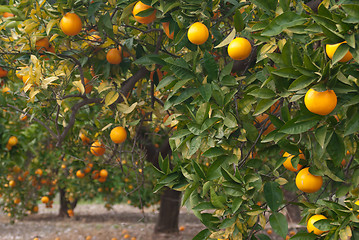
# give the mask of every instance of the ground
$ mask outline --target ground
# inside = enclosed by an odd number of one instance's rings
[[[40,240],[54,240],[58,237],[61,240],[85,240],[88,236],[92,240],[110,240],[113,238],[120,240],[126,239],[131,240],[131,238],[138,240],[190,240],[200,231],[204,228],[200,221],[191,213],[184,208],[181,209],[180,220],[179,226],[185,228],[176,235],[153,235],[153,231],[158,211],[157,207],[152,207],[145,209],[143,213],[138,209],[125,204],[115,205],[113,209],[109,211],[101,204],[81,204],[76,207],[75,212],[75,217],[62,219],[57,217],[57,212],[60,207],[56,204],[50,209],[41,205],[38,214],[29,216],[18,222],[17,220],[15,224],[10,224],[8,217],[3,214],[0,217],[0,240],[32,240],[37,237]],[[291,230],[297,231],[299,226],[295,224],[290,224]],[[274,240],[279,239],[273,232],[269,237]]]

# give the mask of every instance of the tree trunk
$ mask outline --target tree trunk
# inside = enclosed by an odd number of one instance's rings
[[[169,188],[165,188],[162,194],[161,199],[159,215],[157,221],[155,228],[155,233],[177,233],[179,230],[178,221],[179,223],[179,213],[181,202],[181,192],[176,191]],[[145,129],[140,129],[139,136],[141,140],[141,147],[145,148],[146,154],[146,160],[151,163],[157,168],[159,168],[158,158],[160,153],[163,158],[167,157],[166,156],[170,157],[172,153],[169,143],[168,138],[163,142],[158,150],[146,137],[145,133]]]
[[[181,192],[179,192],[169,188],[166,188],[163,193],[161,197],[160,211],[159,214],[155,228],[155,233],[174,233],[178,232],[179,227],[178,225],[179,219],[179,215],[181,203]]]
[[[77,199],[73,202],[68,201],[65,196],[66,192],[64,188],[59,187],[60,199],[60,207],[59,211],[58,216],[62,218],[69,217],[68,211],[70,208],[73,209],[76,207],[77,203]]]

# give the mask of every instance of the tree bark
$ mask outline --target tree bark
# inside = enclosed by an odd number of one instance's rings
[[[181,192],[169,188],[165,188],[162,194],[161,199],[159,215],[156,224],[155,229],[155,233],[177,233],[179,230],[178,221],[179,223],[179,215],[181,199]],[[143,129],[139,130],[140,145],[145,149],[146,153],[146,160],[152,163],[155,167],[159,168],[158,158],[160,153],[163,158],[171,156],[172,152],[169,143],[168,138],[163,142],[158,150],[147,138],[145,134],[147,130]]]
[[[66,192],[64,188],[59,187],[60,199],[60,207],[58,215],[58,217],[65,218],[65,217],[69,217],[68,211],[70,208],[73,209],[76,207],[77,203],[77,199],[73,202],[68,201],[66,197],[65,196]]]
[[[179,231],[178,229],[179,216],[181,201],[181,192],[179,192],[169,188],[166,188],[163,193],[161,197],[160,211],[159,214],[155,228],[155,233],[175,233]]]

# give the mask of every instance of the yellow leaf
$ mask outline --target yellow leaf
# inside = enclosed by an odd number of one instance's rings
[[[79,89],[80,89],[80,92],[82,95],[85,91],[85,89],[81,81],[82,80],[78,81],[74,81],[73,84],[73,85]]]
[[[340,239],[343,240],[350,240],[352,236],[352,231],[350,227],[348,226],[347,225],[345,229],[341,229],[339,233]]]
[[[31,83],[27,83],[24,87],[24,92],[26,93],[32,86],[32,84]],[[29,82],[29,81],[28,80],[28,82]]]
[[[64,100],[56,100],[58,105],[61,106],[61,105],[63,101]]]
[[[29,96],[31,100],[35,98],[35,96],[41,91],[37,90],[31,89]]]
[[[284,185],[288,183],[288,181],[284,178],[279,178],[274,181],[276,182],[280,185]]]
[[[138,103],[136,103],[138,102],[134,103],[124,111],[123,112],[124,114],[128,114],[132,112],[136,107]]]
[[[56,76],[51,76],[53,77],[49,77],[47,78],[42,81],[42,88],[47,89],[47,86],[52,83],[52,82],[57,80],[59,78]]]
[[[264,215],[262,214],[260,214],[259,217],[259,222],[262,228],[265,229],[266,223],[266,219]]]
[[[31,55],[31,61],[34,65],[38,64],[38,60],[36,56],[35,55]]]
[[[46,33],[48,36],[50,32],[54,25],[58,23],[58,20],[56,19],[51,19],[48,23],[46,27]]]
[[[100,130],[103,131],[104,131],[113,125],[113,123],[109,123],[109,124],[105,126],[105,127]]]
[[[24,29],[25,33],[29,33],[28,34],[32,32],[33,30],[34,29],[38,27],[39,25],[40,24],[36,22],[32,22],[28,24],[26,24]]]
[[[115,91],[112,91],[108,93],[105,98],[105,106],[108,106],[114,103],[119,97],[119,93]]]
[[[99,85],[98,90],[99,93],[101,93],[106,90],[111,89],[111,85],[107,82],[105,82],[107,81],[103,82]]]

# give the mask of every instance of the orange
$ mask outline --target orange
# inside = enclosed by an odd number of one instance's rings
[[[20,198],[16,198],[15,200],[14,198],[14,203],[17,204],[19,204],[21,202]]]
[[[0,69],[0,77],[6,77],[8,73],[8,71],[4,70],[1,66]]]
[[[108,171],[106,169],[102,169],[99,174],[101,176],[99,177],[106,178],[108,175]]]
[[[99,177],[98,180],[101,184],[102,183],[106,181],[106,178],[104,177]]]
[[[19,166],[15,165],[12,169],[14,173],[19,173],[21,170]]]
[[[16,186],[16,182],[14,180],[10,180],[9,183],[10,188],[11,187],[15,187]]]
[[[20,117],[19,117],[21,121],[26,121],[28,117],[26,116],[28,115],[26,115],[22,113],[21,115],[20,113]]]
[[[296,177],[296,185],[298,188],[300,190],[307,193],[313,193],[318,191],[321,187],[323,183],[323,180],[321,176],[317,176],[313,175],[309,172],[309,167],[308,167],[299,171],[299,172]]]
[[[310,112],[321,115],[327,115],[333,111],[337,104],[337,97],[334,91],[332,90],[327,90],[322,92],[318,92],[313,89],[309,89],[306,94],[304,100],[305,105]]]
[[[73,217],[74,215],[74,213],[72,209],[68,209],[67,212],[69,217]]]
[[[73,13],[66,13],[63,17],[60,22],[60,27],[61,29],[64,33],[65,34],[69,36],[74,36],[81,32],[82,26],[82,22],[80,18],[77,14]]]
[[[334,44],[327,44],[326,47],[326,53],[329,58],[332,59],[334,54],[339,46],[344,43],[348,43],[345,41],[340,43]],[[352,54],[348,51],[346,54],[339,62],[346,62],[352,59],[353,58]]]
[[[45,37],[41,39],[37,41],[36,41],[35,45],[36,49],[37,50],[41,52],[44,50],[47,50],[49,47],[50,46],[48,38]]]
[[[55,47],[51,45],[50,45],[48,49],[47,50],[48,52],[55,53],[56,51],[55,52]]]
[[[134,17],[135,18],[137,22],[144,24],[148,24],[153,22],[156,18],[156,10],[154,10],[152,14],[148,16],[145,17],[135,16],[139,13],[148,9],[153,8],[150,6],[145,4],[140,1],[138,1],[135,5],[132,12]]]
[[[98,170],[94,170],[92,173],[92,179],[98,179],[99,177],[99,171]]]
[[[32,209],[33,212],[36,213],[37,213],[39,209],[38,206],[34,206]]]
[[[111,64],[120,64],[122,61],[122,55],[120,50],[115,48],[114,48],[112,49],[111,49],[107,52],[106,57],[107,61]]]
[[[37,169],[35,172],[36,175],[41,176],[42,176],[43,172],[42,169]]]
[[[240,37],[236,37],[238,38],[233,39],[230,43],[227,50],[230,57],[235,60],[243,60],[247,58],[248,58],[251,53],[252,49],[251,44],[247,39]]]
[[[84,80],[85,86],[84,84],[85,89],[85,93],[88,94],[92,91],[93,87],[93,85],[89,84],[90,81],[86,78],[84,78]],[[81,91],[79,90],[81,89],[77,88],[78,91]]]
[[[4,18],[12,17],[16,16],[13,14],[8,12],[4,12],[3,15]]]
[[[266,128],[263,132],[262,135],[265,136],[274,130],[275,130],[275,126],[273,125],[269,119],[268,120],[266,123]],[[261,125],[263,121],[264,121],[269,117],[268,114],[264,114],[266,113],[262,114],[256,117],[256,121],[255,123],[254,121],[254,124],[259,123],[257,124]]]
[[[41,202],[45,204],[49,202],[49,198],[46,196],[44,196],[41,198]]]
[[[320,235],[326,231],[322,231],[315,227],[314,224],[316,221],[324,219],[328,219],[325,216],[321,215],[314,215],[310,217],[307,223],[307,230],[310,234],[312,232],[317,235]]]
[[[95,141],[92,145],[90,150],[92,154],[96,156],[100,156],[104,154],[105,153],[105,149],[104,145],[97,140],[98,141]]]
[[[119,144],[125,141],[127,137],[127,133],[125,129],[126,128],[120,127],[116,127],[110,131],[110,137],[111,139],[114,143]]]
[[[300,164],[297,165],[297,168],[294,168],[292,164],[291,159],[295,156],[293,155],[292,155],[287,152],[285,152],[282,156],[287,158],[285,162],[284,161],[283,165],[286,169],[290,171],[295,172],[299,171],[303,166]],[[300,151],[301,153],[299,154],[299,158],[301,159],[305,159],[305,158],[304,154]]]
[[[80,170],[79,170],[76,172],[76,176],[79,178],[84,178],[85,174]]]
[[[90,143],[90,139],[83,133],[81,132],[80,131],[79,136],[82,141],[84,145],[88,145]]]
[[[163,75],[161,71],[159,70],[161,69],[157,69],[156,71],[157,73],[158,81],[161,81],[163,77]],[[150,74],[150,78],[153,82],[154,76],[155,70],[154,72],[153,70]]]
[[[179,229],[179,231],[184,231],[185,229],[185,227],[184,226],[180,226]]]
[[[8,141],[9,146],[13,147],[14,146],[18,143],[18,140],[16,136],[11,136]]]
[[[9,87],[5,87],[2,89],[2,93],[10,94],[10,88]]]
[[[173,30],[170,34],[169,25],[171,23],[167,22],[162,22],[162,24],[164,31],[168,38],[173,39],[174,37],[174,32]]]
[[[188,31],[188,38],[191,43],[198,45],[200,45],[206,42],[209,36],[209,32],[208,29],[203,23],[199,22],[194,22],[190,27]]]

